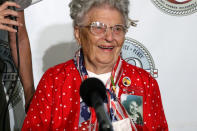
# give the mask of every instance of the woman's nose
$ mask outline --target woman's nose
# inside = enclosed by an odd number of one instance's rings
[[[111,28],[107,28],[106,31],[105,35],[105,39],[108,41],[112,41],[113,39],[113,30]]]

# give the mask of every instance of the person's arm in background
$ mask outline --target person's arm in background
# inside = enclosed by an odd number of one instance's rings
[[[16,44],[16,36],[14,32],[16,32],[17,31],[10,26],[10,25],[14,25],[18,26],[18,39],[19,43],[20,61],[20,73],[19,71],[21,81],[23,86],[25,97],[25,107],[27,111],[27,109],[30,103],[32,97],[35,91],[33,79],[32,62],[31,53],[30,44],[28,36],[25,25],[24,15],[24,11],[22,11],[18,12],[7,9],[8,6],[14,6],[18,8],[19,6],[16,4],[12,2],[6,2],[0,6],[0,29],[9,31],[9,41],[12,55],[16,68],[18,65],[17,53]],[[17,17],[17,21],[10,20],[5,17],[5,16],[9,16],[7,15],[12,15]]]
[[[25,106],[27,110],[29,104],[30,104],[31,99],[35,91],[34,86],[33,78],[32,63],[31,52],[30,45],[27,32],[26,30],[24,18],[24,11],[20,11],[22,12],[18,12],[19,16],[19,19],[18,19],[20,23],[23,23],[23,26],[19,26],[18,30],[19,42],[20,61],[20,78],[23,86],[25,97]],[[12,53],[13,59],[16,65],[18,65],[17,56],[16,42],[15,33],[11,33],[11,31],[9,34],[11,51]]]

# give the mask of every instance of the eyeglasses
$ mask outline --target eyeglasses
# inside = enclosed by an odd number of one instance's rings
[[[105,24],[100,22],[93,22],[89,25],[85,26],[79,26],[81,27],[85,27],[90,29],[90,31],[93,35],[100,36],[104,36],[106,33],[108,28],[109,28],[112,30],[112,35],[116,37],[120,37],[124,36],[127,31],[127,27],[126,26],[122,24],[118,24],[114,26],[110,27],[109,27]]]

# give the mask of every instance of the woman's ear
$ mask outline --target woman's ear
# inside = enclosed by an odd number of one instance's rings
[[[80,28],[77,26],[75,26],[74,29],[74,35],[79,45],[81,45],[80,34]]]

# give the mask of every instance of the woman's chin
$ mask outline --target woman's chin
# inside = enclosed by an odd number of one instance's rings
[[[101,57],[97,59],[99,63],[107,65],[107,64],[112,65],[112,64],[115,60],[114,56],[101,56]]]

